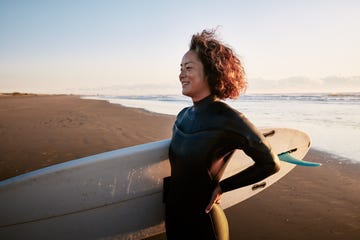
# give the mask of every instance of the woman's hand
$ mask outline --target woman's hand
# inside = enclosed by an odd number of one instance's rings
[[[215,203],[220,203],[222,192],[221,187],[220,189],[220,185],[217,185],[213,192],[212,196],[210,200],[210,202],[207,207],[206,206],[205,212],[208,213],[210,212],[212,208]]]

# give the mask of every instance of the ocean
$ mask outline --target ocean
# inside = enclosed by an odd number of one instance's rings
[[[313,93],[309,94],[246,94],[241,96],[236,100],[230,100],[224,101],[244,114],[254,124],[258,127],[271,127],[294,128],[304,131],[311,137],[313,148],[334,154],[338,159],[340,164],[344,161],[351,161],[360,163],[360,93]],[[95,96],[83,96],[83,98],[90,99],[106,100],[111,103],[124,105],[130,107],[141,108],[153,112],[165,114],[175,115],[183,108],[192,105],[191,99],[181,95],[131,95],[127,96],[105,95],[97,95]]]

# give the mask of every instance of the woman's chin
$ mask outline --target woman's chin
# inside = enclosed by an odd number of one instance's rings
[[[185,89],[182,89],[182,94],[185,96],[191,97],[190,94],[190,92]]]

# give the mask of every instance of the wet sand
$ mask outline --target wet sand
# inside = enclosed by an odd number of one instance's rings
[[[102,101],[81,99],[77,96],[59,95],[46,95],[6,96],[0,95],[0,180],[21,174],[33,170],[58,163],[94,154],[139,144],[163,139],[170,137],[174,116],[151,113],[144,110],[124,107]],[[360,239],[360,165],[325,152],[311,149],[304,159],[324,163],[320,168],[297,167],[286,176],[270,188],[243,202],[226,210],[229,223],[231,239],[285,239],[289,240],[302,239]],[[150,239],[165,239],[163,234]]]

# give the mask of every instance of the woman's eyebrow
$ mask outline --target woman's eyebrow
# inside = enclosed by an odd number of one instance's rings
[[[194,63],[191,61],[187,62],[183,63],[185,64],[180,64],[180,66],[185,66],[191,63]]]

